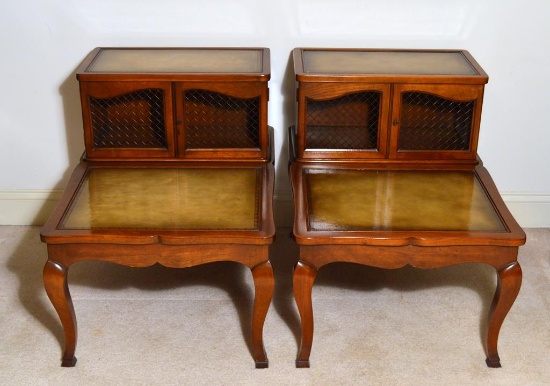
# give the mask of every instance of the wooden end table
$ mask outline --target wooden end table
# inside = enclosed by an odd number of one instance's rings
[[[75,170],[59,204],[42,231],[42,240],[48,244],[48,260],[44,269],[44,282],[47,293],[61,320],[66,338],[62,366],[74,366],[76,362],[75,352],[77,337],[77,324],[67,280],[69,268],[74,263],[87,260],[100,260],[133,267],[145,267],[157,264],[175,268],[184,268],[217,261],[232,261],[246,265],[252,271],[256,294],[254,302],[252,326],[252,352],[257,367],[268,367],[268,361],[264,349],[262,336],[263,326],[273,293],[274,282],[268,249],[274,238],[275,230],[271,208],[274,174],[273,165],[155,165],[108,165],[83,162]]]
[[[86,153],[74,171],[58,205],[41,232],[42,241],[47,242],[48,258],[44,270],[45,289],[61,320],[65,335],[65,347],[61,366],[74,366],[76,362],[77,324],[67,280],[68,271],[72,264],[86,260],[99,260],[135,267],[147,267],[157,263],[178,269],[218,261],[233,261],[250,267],[254,279],[255,293],[252,322],[252,355],[258,368],[269,366],[261,334],[274,289],[273,273],[269,258],[269,245],[274,241],[275,231],[272,206],[274,183],[273,134],[267,125],[267,103],[269,71],[269,50],[261,48],[98,48],[90,53],[76,73],[80,84]]]
[[[290,175],[295,203],[294,237],[300,248],[300,255],[294,274],[294,293],[302,323],[301,343],[296,362],[296,367],[308,367],[313,338],[312,288],[319,269],[332,262],[349,262],[393,270],[408,265],[420,268],[435,268],[464,263],[481,263],[493,266],[497,272],[498,283],[489,315],[486,364],[490,367],[500,367],[497,344],[500,328],[520,289],[522,274],[517,258],[518,247],[525,243],[525,234],[507,209],[490,176],[477,155],[477,147],[484,86],[489,77],[468,52],[459,50],[397,50],[296,48],[294,52],[298,104],[297,125],[289,130]]]
[[[387,170],[355,165],[304,165],[294,164],[291,169],[292,181],[295,194],[296,216],[294,231],[295,238],[300,247],[300,257],[294,273],[294,293],[302,323],[302,334],[300,350],[296,362],[297,367],[308,367],[313,338],[312,287],[319,268],[333,262],[345,262],[362,264],[380,268],[394,269],[409,265],[419,268],[437,268],[464,263],[481,263],[493,266],[497,270],[498,284],[489,315],[489,326],[487,338],[487,366],[500,367],[497,345],[499,330],[520,289],[522,277],[520,265],[517,261],[518,247],[525,242],[525,235],[508,211],[486,169],[479,164],[474,171],[456,170]]]

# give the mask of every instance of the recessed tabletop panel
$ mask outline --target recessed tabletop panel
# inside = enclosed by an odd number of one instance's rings
[[[305,175],[308,200],[309,228],[314,231],[362,231],[379,230],[402,231],[507,231],[474,173],[466,171],[383,171],[361,170],[308,170]]]
[[[101,49],[85,72],[96,73],[102,72],[107,73],[261,73],[263,69],[263,49],[118,49],[111,48],[107,49]]]
[[[254,230],[258,228],[259,204],[261,192],[261,169],[249,168],[200,169],[152,168],[145,169],[97,168],[88,173],[78,191],[75,199],[61,223],[61,229],[130,229],[199,230]]]
[[[381,51],[325,50],[302,49],[302,55],[303,69],[296,69],[297,73],[314,74],[346,75],[355,74],[359,75],[364,74],[424,75],[479,75],[466,58],[462,52],[431,52],[409,51]]]

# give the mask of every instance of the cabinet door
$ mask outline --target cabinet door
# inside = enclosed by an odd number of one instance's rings
[[[130,158],[173,157],[175,153],[173,128],[172,97],[170,82],[81,82],[81,96],[86,149],[87,157],[91,159],[106,158]]]
[[[306,159],[354,159],[385,158],[387,151],[387,130],[389,95],[389,86],[380,84],[328,83],[307,83],[301,84],[298,90],[298,136],[297,141],[298,157]]]
[[[407,159],[475,159],[476,155],[483,93],[483,86],[475,85],[449,85],[399,84],[394,85],[392,111],[390,145],[390,158]]]
[[[267,159],[267,107],[268,91],[266,82],[184,82],[175,84],[178,145],[178,157],[193,159]]]

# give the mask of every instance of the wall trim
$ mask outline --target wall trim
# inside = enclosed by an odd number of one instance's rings
[[[54,208],[58,200],[61,198],[62,190],[0,190],[0,225],[43,225]]]
[[[501,195],[507,206],[520,225],[525,228],[545,228],[550,227],[550,193],[513,192],[503,192]]]
[[[0,190],[0,225],[43,225],[62,194],[62,190]],[[503,192],[502,196],[508,207],[521,226],[527,228],[541,228],[550,227],[550,193],[512,192]],[[290,191],[278,190],[274,194],[275,218],[277,226],[284,227],[291,227],[294,215],[292,195]]]

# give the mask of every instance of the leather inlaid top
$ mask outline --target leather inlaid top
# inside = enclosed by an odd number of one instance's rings
[[[211,230],[254,230],[258,228],[261,179],[260,169],[250,168],[223,168],[219,169],[201,168],[164,169],[160,168],[135,169],[113,168],[97,168],[90,171],[85,177],[75,199],[61,223],[61,229],[138,229]]]
[[[91,64],[86,68],[86,72],[93,73],[99,72],[114,73],[261,73],[264,67],[261,49],[121,49],[110,48],[101,49]]]
[[[302,53],[303,69],[298,69],[297,73],[316,74],[386,74],[409,75],[479,75],[461,52],[424,52],[412,51],[408,52],[398,51],[353,51],[304,49]]]
[[[405,231],[507,231],[474,173],[467,171],[384,171],[362,170],[307,170],[305,174],[307,188],[309,220],[309,229],[315,231],[359,231],[380,230]]]

